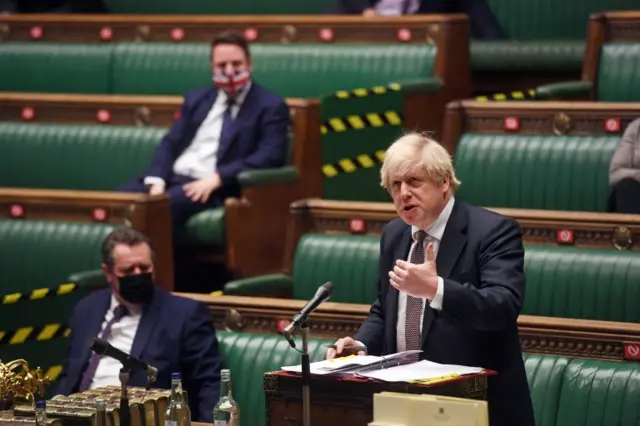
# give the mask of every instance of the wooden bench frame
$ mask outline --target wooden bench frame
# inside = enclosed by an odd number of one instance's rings
[[[441,142],[447,149],[451,155],[455,155],[457,144],[463,133],[499,134],[510,133],[534,135],[601,135],[608,134],[621,136],[628,124],[640,116],[640,103],[571,102],[557,101],[507,102],[483,102],[468,100],[450,102],[446,109]],[[609,120],[613,120],[613,130],[608,130]],[[517,123],[517,129],[512,128]]]
[[[0,188],[0,220],[37,220],[94,223],[103,223],[113,225],[124,225],[139,230],[152,239],[156,254],[155,268],[158,285],[168,291],[174,291],[174,266],[173,261],[171,223],[169,200],[166,195],[152,196],[141,194],[131,194],[111,192],[52,190],[18,188]],[[95,270],[101,265],[94,265]]]
[[[600,63],[600,56],[604,43],[621,42],[640,42],[640,11],[622,11],[620,12],[609,12],[597,13],[590,16],[587,34],[587,40],[582,72],[581,80],[591,82],[592,86],[589,100],[596,100],[598,75]]]
[[[19,15],[0,15],[0,41],[26,41],[100,43],[123,42],[210,42],[217,33],[226,29],[235,29],[244,31],[246,37],[253,42],[280,43],[395,43],[408,37],[403,43],[424,44],[435,44],[438,52],[434,63],[434,74],[442,83],[442,88],[434,93],[428,93],[408,91],[404,97],[404,127],[412,129],[423,129],[440,133],[444,107],[448,101],[471,97],[471,79],[469,45],[469,20],[465,14],[426,15],[407,17],[386,17],[368,21],[356,16],[203,16],[183,15],[169,16],[93,15],[35,14]],[[171,39],[176,32],[183,34],[180,40]],[[331,34],[330,40],[324,41],[323,34]],[[111,33],[111,38],[102,39],[105,33]],[[41,35],[36,38],[32,37],[34,33]]]
[[[294,139],[292,145],[292,164],[298,169],[298,180],[289,182],[281,182],[244,188],[240,198],[230,198],[225,201],[225,228],[227,247],[223,253],[206,253],[198,258],[202,261],[224,262],[232,274],[237,277],[257,275],[272,272],[280,267],[284,251],[282,241],[286,233],[286,220],[291,202],[304,197],[321,197],[323,193],[322,150],[320,127],[320,109],[318,100],[290,99],[286,100],[291,110]],[[0,116],[3,120],[39,123],[75,123],[82,124],[170,126],[181,106],[182,97],[153,97],[31,94],[0,94]],[[21,120],[25,110],[29,120]]]
[[[640,324],[544,317],[521,315],[518,320],[522,352],[549,354],[620,361],[640,361]],[[204,302],[209,306],[216,329],[221,330],[257,333],[271,333],[282,332],[294,314],[300,311],[306,302],[298,300],[232,296],[212,296],[201,294],[175,293],[177,295]],[[310,333],[313,337],[336,338],[353,335],[369,313],[369,305],[327,302],[320,305],[310,318]]]

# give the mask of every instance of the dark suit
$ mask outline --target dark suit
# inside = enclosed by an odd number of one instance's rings
[[[419,8],[415,14],[434,14],[463,13],[469,15],[471,37],[478,39],[483,39],[488,40],[505,38],[501,27],[486,0],[421,0]],[[379,2],[376,0],[339,0],[339,3],[334,12],[340,14],[362,14],[365,9],[374,7]]]
[[[421,358],[441,363],[475,366],[496,370],[499,374],[488,379],[488,393],[490,420],[491,426],[534,426],[533,411],[519,341],[517,323],[524,295],[525,280],[523,271],[524,255],[520,228],[515,220],[456,200],[441,241],[436,261],[438,274],[444,280],[444,293],[441,312],[436,312],[427,303],[423,321]],[[369,316],[353,338],[367,345],[370,355],[396,353],[396,326],[398,307],[398,291],[389,284],[388,274],[397,259],[407,259],[412,242],[410,227],[398,218],[386,225],[382,235],[379,268],[378,298],[371,307]]]
[[[223,205],[225,197],[240,195],[236,176],[245,170],[279,167],[285,164],[287,156],[287,137],[289,122],[289,107],[283,99],[258,84],[253,82],[233,122],[231,132],[220,141],[217,155],[216,170],[221,178],[221,188],[214,192],[208,204],[195,203],[186,197],[182,189],[182,185],[195,179],[184,176],[178,176],[173,173],[173,166],[176,160],[192,142],[199,128],[216,101],[219,91],[214,87],[188,92],[185,96],[179,117],[157,147],[147,171],[142,175],[118,188],[119,191],[132,192],[148,192],[142,180],[147,176],[161,177],[166,183],[166,190],[171,200],[172,214],[175,224],[181,224],[192,215],[207,208]]]
[[[206,305],[192,300],[175,296],[157,287],[154,296],[142,315],[135,337],[131,354],[158,369],[158,377],[153,387],[171,389],[171,372],[182,372],[183,387],[188,391],[193,421],[212,422],[213,408],[219,397],[219,374],[221,367],[221,358],[218,353],[218,345],[210,314]],[[68,355],[63,367],[56,390],[57,394],[68,395],[77,391],[84,371],[92,353],[90,349],[91,340],[99,335],[102,323],[111,301],[111,289],[104,289],[93,293],[77,304],[69,324],[71,331],[68,346]],[[146,373],[142,371],[133,371],[129,381],[129,386],[146,386]]]

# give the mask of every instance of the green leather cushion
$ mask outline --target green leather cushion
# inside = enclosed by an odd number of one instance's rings
[[[636,102],[640,101],[640,61],[640,43],[609,43],[604,45],[600,55],[600,59],[597,80],[597,90],[596,99],[599,101],[610,102]]]
[[[455,156],[456,172],[462,183],[457,195],[462,199],[473,204],[488,207],[585,211],[604,211],[609,193],[608,177],[609,163],[619,143],[619,136],[568,136],[497,134],[463,134],[459,141]]]
[[[162,128],[146,127],[78,125],[0,123],[0,169],[2,173],[0,180],[0,186],[60,189],[91,190],[111,190],[141,173],[148,167],[153,151],[166,131]]]
[[[430,45],[360,45],[338,44],[303,44],[289,45],[267,44],[252,44],[253,77],[260,83],[284,97],[313,98],[331,94],[337,90],[382,85],[395,81],[423,78],[432,75],[436,51],[435,47]],[[113,93],[126,94],[182,94],[187,90],[211,84],[210,46],[203,43],[120,43],[115,47],[113,63]]]
[[[597,249],[528,245],[525,250],[526,292],[522,314],[626,322],[640,322],[640,312],[637,307],[640,300],[640,256],[635,252]]]
[[[569,358],[551,355],[529,354],[525,353],[523,356],[527,378],[534,410],[534,414],[537,426],[556,426],[556,420],[562,385],[563,374],[570,360]]]
[[[301,354],[290,347],[288,342],[282,336],[275,334],[257,334],[217,331],[217,335],[221,345],[220,352],[224,360],[224,368],[231,369],[231,375],[234,397],[241,407],[241,422],[245,425],[265,425],[265,403],[263,385],[263,373],[280,370],[282,366],[297,365],[301,363]],[[331,343],[335,339],[327,339],[309,338],[309,351],[311,362],[323,360],[327,349],[321,345]],[[297,348],[301,351],[302,345],[300,337],[295,339]]]
[[[485,41],[475,40],[470,43],[471,65],[473,71],[517,72],[528,71],[562,71],[581,70],[585,46],[585,42],[581,40],[553,41]]]
[[[640,369],[637,363],[608,362],[590,359],[576,359],[572,360],[565,369],[559,402],[557,425],[588,426],[636,426],[640,424]]]
[[[87,45],[79,44],[68,44],[17,42],[0,43],[0,91],[29,92],[91,93],[96,94],[105,94],[110,92],[110,46],[94,44]]]
[[[335,5],[335,0],[317,0],[311,1],[289,0],[279,0],[275,2],[271,0],[214,1],[208,0],[184,0],[180,1],[170,0],[105,0],[104,3],[112,13],[131,14],[211,14],[222,15],[226,14],[235,15],[292,15],[296,14],[311,15],[323,14]]]
[[[304,234],[297,245],[293,268],[293,299],[309,300],[316,292],[318,287],[328,281],[333,283],[331,302],[356,303],[370,304],[374,302],[377,295],[376,281],[379,252],[379,236],[342,236],[319,234]]]

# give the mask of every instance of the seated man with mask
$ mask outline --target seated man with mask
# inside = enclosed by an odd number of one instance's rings
[[[224,205],[224,198],[240,195],[240,190],[236,178],[239,173],[247,170],[279,167],[284,165],[286,157],[286,141],[289,123],[289,109],[284,99],[251,80],[252,65],[248,44],[241,33],[227,31],[214,38],[211,47],[211,63],[215,87],[193,90],[185,95],[179,117],[157,147],[147,171],[133,180],[121,186],[116,190],[126,192],[144,192],[152,195],[166,193],[170,199],[174,227],[182,225],[188,218],[208,208]]]
[[[148,238],[135,229],[124,228],[113,231],[102,243],[102,268],[109,284],[108,288],[94,292],[78,303],[69,322],[71,330],[67,356],[55,393],[65,395],[99,387],[120,385],[119,374],[122,364],[115,359],[95,354],[90,348],[92,339],[99,337],[118,349],[156,368],[158,372],[156,381],[151,387],[171,389],[171,373],[180,371],[184,388],[188,393],[193,421],[212,422],[213,408],[218,399],[221,363],[217,340],[210,313],[205,304],[173,295],[154,285],[154,253]],[[147,381],[146,371],[134,370],[130,376],[128,386],[145,386]]]

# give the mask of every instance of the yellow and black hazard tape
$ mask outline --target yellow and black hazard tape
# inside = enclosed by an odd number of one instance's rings
[[[385,154],[385,150],[379,150],[371,154],[361,154],[354,158],[345,158],[331,164],[326,164],[322,167],[323,173],[327,178],[331,178],[343,173],[352,173],[360,169],[371,168],[382,163]]]
[[[535,89],[531,89],[526,91],[517,91],[502,93],[495,93],[491,95],[485,96],[479,96],[474,99],[477,101],[485,102],[492,101],[527,100],[535,99],[536,93]]]
[[[394,111],[386,111],[382,113],[368,113],[360,115],[356,114],[331,118],[324,122],[321,127],[321,133],[324,134],[331,132],[341,133],[350,130],[360,130],[366,128],[377,128],[387,126],[401,126],[403,122],[401,113]]]
[[[67,325],[58,323],[53,323],[40,326],[30,326],[22,327],[16,330],[10,331],[6,331],[0,330],[0,345],[15,345],[22,344],[33,341],[46,341],[62,337],[68,337],[70,333],[70,330]]]
[[[43,375],[44,377],[48,377],[51,381],[51,382],[55,382],[59,376],[62,371],[63,367],[62,365],[54,365],[49,367],[45,370]]]
[[[35,289],[27,292],[17,293],[12,293],[2,296],[2,305],[13,304],[30,300],[37,300],[49,297],[65,295],[74,292],[79,287],[74,283],[66,283],[55,287]]]
[[[376,86],[369,88],[359,88],[351,90],[341,90],[334,93],[335,98],[342,100],[353,98],[362,98],[367,97],[373,95],[383,95],[389,92],[397,92],[402,90],[402,86],[398,83],[391,83],[384,86]]]

